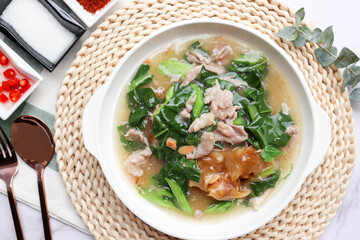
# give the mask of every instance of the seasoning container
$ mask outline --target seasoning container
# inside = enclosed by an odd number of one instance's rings
[[[85,23],[87,27],[91,27],[92,26],[118,1],[116,0],[95,0],[97,1],[91,0],[63,0],[81,20]]]
[[[69,50],[85,31],[85,28],[55,3],[51,0],[0,0],[0,26],[3,33],[16,42],[42,64],[46,68],[51,72],[57,65]]]
[[[42,77],[29,65],[8,46],[0,39],[0,106],[0,118],[5,120],[24,102],[37,87],[40,83],[42,81]],[[18,80],[18,86],[15,86],[12,84],[9,85],[10,80]],[[12,92],[15,92],[15,95],[11,95]],[[9,76],[9,71],[13,77]],[[23,86],[22,82],[27,83]]]

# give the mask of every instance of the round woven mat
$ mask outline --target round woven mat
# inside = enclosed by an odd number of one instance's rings
[[[314,46],[307,44],[304,48],[297,49],[290,43],[284,42],[273,36],[281,29],[294,22],[292,10],[278,1],[264,0],[237,0],[233,1],[217,0],[154,0],[150,1],[136,0],[125,8],[108,17],[83,45],[71,67],[67,72],[58,96],[55,124],[55,137],[58,166],[67,190],[78,213],[97,239],[167,239],[171,238],[144,223],[125,207],[112,190],[105,178],[98,162],[84,147],[81,130],[81,119],[84,108],[92,95],[106,80],[123,55],[147,35],[164,26],[181,20],[208,17],[215,17],[229,20],[249,26],[269,36],[290,55],[304,75],[315,99],[328,114],[332,125],[332,141],[323,163],[306,180],[301,189],[289,205],[271,222],[242,238],[245,239],[315,239],[319,237],[339,207],[344,196],[354,162],[355,146],[352,113],[347,92],[341,93],[340,88],[342,79],[338,71],[330,68],[324,69],[314,59]]]

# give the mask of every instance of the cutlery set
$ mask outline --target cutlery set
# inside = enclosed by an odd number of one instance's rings
[[[17,209],[16,200],[13,192],[12,185],[13,179],[18,170],[18,165],[16,153],[31,167],[36,171],[37,175],[38,187],[43,225],[45,239],[48,240],[52,239],[46,200],[43,176],[45,167],[48,165],[52,158],[54,150],[54,143],[52,134],[48,127],[39,119],[33,116],[27,115],[23,115],[16,119],[11,126],[10,130],[11,142],[7,137],[1,126],[0,127],[0,178],[5,181],[11,210],[17,238],[19,239],[24,239]]]

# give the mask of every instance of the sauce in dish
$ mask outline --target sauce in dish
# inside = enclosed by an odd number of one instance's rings
[[[301,118],[298,105],[291,87],[276,66],[260,52],[256,51],[233,39],[217,36],[205,35],[194,39],[175,42],[147,59],[139,68],[119,102],[116,119],[117,135],[116,145],[122,167],[142,196],[153,203],[166,208],[176,209],[188,215],[201,218],[207,215],[221,214],[250,206],[256,211],[271,194],[289,175],[301,145]]]

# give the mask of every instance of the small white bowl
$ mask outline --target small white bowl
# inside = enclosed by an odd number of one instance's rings
[[[105,7],[98,11],[94,14],[88,12],[75,0],[64,0],[64,1],[72,10],[86,25],[86,26],[90,28],[92,26],[115,4],[117,0],[111,0]]]
[[[226,239],[240,236],[255,230],[271,220],[285,208],[299,190],[306,177],[321,163],[331,141],[331,130],[329,118],[323,110],[316,104],[302,75],[295,64],[285,52],[269,38],[252,29],[233,22],[215,19],[198,19],[194,20],[184,21],[162,28],[144,39],[129,51],[122,59],[113,72],[104,86],[95,93],[86,107],[83,115],[82,128],[85,146],[99,161],[103,171],[109,183],[119,198],[129,209],[146,223],[163,232],[176,237],[190,239]],[[122,171],[115,147],[114,138],[116,133],[115,118],[120,97],[130,80],[134,75],[140,65],[145,59],[177,39],[186,39],[207,34],[228,36],[249,44],[252,48],[261,51],[279,67],[292,86],[298,100],[302,117],[303,136],[301,149],[291,174],[278,188],[275,192],[258,211],[250,210],[232,214],[228,216],[222,216],[200,220],[185,217],[180,214],[170,212],[146,200],[139,195],[134,186],[129,183],[127,174]]]
[[[26,92],[22,94],[21,98],[18,101],[14,103],[9,100],[5,103],[0,103],[0,118],[5,120],[25,101],[41,82],[43,78],[28,64],[18,55],[6,44],[0,39],[0,51],[4,53],[9,60],[9,64],[6,68],[15,68],[16,71],[21,73],[24,77],[31,81],[31,86]],[[5,80],[3,76],[0,78],[0,82]]]

